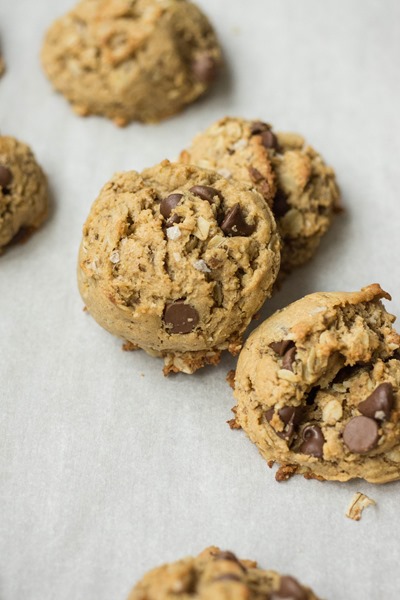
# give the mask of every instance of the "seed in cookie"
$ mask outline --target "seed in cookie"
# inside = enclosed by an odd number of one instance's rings
[[[6,167],[2,165],[0,165],[0,188],[5,188],[12,182],[13,176],[11,170]]]
[[[364,416],[379,420],[389,419],[393,408],[394,399],[392,383],[381,383],[368,398],[359,404],[357,408]]]
[[[195,328],[199,321],[199,317],[198,313],[194,307],[188,304],[186,304],[184,300],[179,300],[166,305],[164,316],[165,325],[169,332],[175,334],[183,334],[192,332]]]
[[[227,235],[232,236],[248,236],[252,234],[255,230],[255,225],[248,224],[245,219],[241,208],[240,204],[236,203],[226,214],[221,224],[221,228],[223,232]]]
[[[303,441],[300,447],[300,452],[320,458],[322,458],[323,454],[323,447],[325,440],[321,428],[316,425],[310,425],[305,427],[302,433],[302,437]]]
[[[375,420],[365,416],[358,416],[351,419],[347,424],[343,432],[343,441],[351,452],[359,454],[363,454],[368,452],[375,448],[378,444],[379,438],[379,427]]]
[[[202,199],[207,201],[212,204],[216,202],[215,198],[222,199],[221,193],[214,188],[210,186],[205,186],[197,185],[190,188],[189,191]]]

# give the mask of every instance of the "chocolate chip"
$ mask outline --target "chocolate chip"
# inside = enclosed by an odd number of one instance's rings
[[[170,216],[173,209],[177,207],[183,195],[178,193],[174,193],[165,198],[161,200],[160,205],[160,213],[165,219],[169,219]]]
[[[301,421],[304,413],[304,408],[300,406],[298,407],[283,407],[278,411],[278,415],[281,420],[285,426],[284,430],[280,432],[276,431],[276,434],[283,439],[287,440],[291,438]],[[272,419],[274,414],[274,407],[265,412],[265,417],[269,423]]]
[[[221,224],[221,228],[223,232],[227,235],[234,236],[248,236],[252,234],[255,230],[255,225],[251,225],[246,222],[239,203],[236,203],[232,208],[228,210]]]
[[[255,168],[250,166],[248,169],[250,176],[255,183],[259,183],[264,180],[264,178],[262,174]]]
[[[291,340],[284,340],[277,342],[273,342],[269,344],[269,347],[281,357],[291,348],[295,346],[294,342]]]
[[[13,176],[11,170],[6,167],[2,165],[0,165],[0,188],[5,188],[12,182]]]
[[[192,63],[192,71],[194,75],[200,82],[208,84],[215,80],[218,70],[218,66],[216,61],[213,56],[208,53],[204,52],[196,56]]]
[[[282,362],[282,369],[293,371],[293,364],[295,360],[297,350],[295,345],[288,350],[286,352],[283,357]]]
[[[211,204],[215,203],[215,196],[222,200],[222,196],[220,192],[214,188],[209,186],[196,185],[196,186],[191,187],[189,191],[193,194],[199,197],[204,200],[208,201]]]
[[[268,149],[273,149],[278,150],[279,146],[277,138],[275,134],[270,130],[265,131],[261,133],[261,138],[263,146]]]
[[[236,581],[241,582],[242,580],[240,576],[233,574],[224,574],[217,577],[213,580],[214,582],[225,581]]]
[[[351,452],[359,454],[364,454],[376,447],[379,439],[378,425],[375,420],[365,416],[358,416],[351,419],[347,424],[343,432],[343,440],[345,444]]]
[[[379,420],[389,419],[393,407],[394,401],[393,387],[391,383],[381,383],[368,398],[360,403],[357,408],[364,416]]]
[[[195,308],[189,304],[186,304],[184,300],[179,300],[166,305],[164,313],[164,322],[170,333],[177,334],[191,333],[198,323],[199,321],[199,315]]]
[[[256,121],[251,124],[250,129],[251,135],[257,135],[262,133],[262,132],[270,130],[271,128],[269,124],[260,121]]]
[[[313,388],[312,388],[306,397],[306,404],[310,406],[314,404],[316,396],[320,388],[317,386]]]
[[[282,190],[278,189],[273,200],[273,207],[272,209],[275,217],[282,217],[290,210],[290,206],[287,200],[287,196]]]
[[[325,440],[322,431],[320,427],[316,425],[310,425],[305,427],[302,433],[302,437],[303,441],[299,449],[301,453],[321,458],[323,457],[323,447]]]
[[[279,590],[273,594],[273,598],[284,598],[287,600],[307,600],[308,595],[304,589],[299,583],[296,579],[290,576],[282,576],[281,578]]]

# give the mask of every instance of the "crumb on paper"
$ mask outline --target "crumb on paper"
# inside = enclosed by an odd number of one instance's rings
[[[123,351],[128,352],[134,351],[138,349],[138,346],[128,341],[127,341],[123,343],[122,348]]]
[[[235,370],[232,369],[227,373],[226,380],[229,385],[233,390],[235,386]]]
[[[229,420],[228,419],[227,423],[229,426],[231,430],[240,430],[241,428],[240,424],[237,422],[236,418],[233,418]]]
[[[353,497],[351,502],[348,508],[345,516],[358,522],[361,518],[363,510],[369,506],[377,505],[375,501],[364,494],[358,491]]]

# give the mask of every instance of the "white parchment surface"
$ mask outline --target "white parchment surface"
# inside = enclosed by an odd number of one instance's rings
[[[0,0],[0,37],[8,72],[0,82],[0,131],[30,143],[49,177],[53,200],[51,220],[26,244],[15,247],[0,258],[0,600],[125,600],[131,586],[148,569],[216,544],[259,562],[262,566],[293,574],[328,600],[396,600],[400,594],[400,483],[378,487],[358,481],[347,484],[322,483],[296,478],[280,485],[243,432],[231,431],[226,424],[234,401],[224,376],[236,362],[227,356],[220,365],[191,376],[162,377],[162,363],[141,353],[123,353],[120,342],[102,330],[82,309],[74,272],[82,225],[101,186],[118,170],[139,169],[176,156],[197,132],[226,114],[269,120],[279,130],[301,131],[336,169],[346,210],[326,237],[315,260],[294,274],[263,310],[263,317],[309,292],[320,290],[353,290],[377,281],[394,296],[389,308],[400,317],[400,3],[396,0],[198,0],[216,25],[230,69],[209,97],[177,116],[156,126],[133,125],[121,130],[102,118],[76,118],[63,98],[53,93],[41,70],[38,56],[44,31],[54,18],[69,8],[72,0]],[[362,491],[378,501],[357,523],[345,518],[346,509],[355,491]]]

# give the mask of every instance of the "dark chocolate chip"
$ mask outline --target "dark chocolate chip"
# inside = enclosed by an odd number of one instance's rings
[[[318,386],[311,389],[311,390],[306,397],[306,404],[310,406],[314,404],[316,396],[320,388]]]
[[[213,580],[214,582],[227,581],[236,581],[241,582],[242,580],[240,576],[234,574],[228,573],[230,574],[226,573],[228,574],[224,574],[217,577]]]
[[[281,578],[279,590],[273,594],[273,598],[283,598],[287,600],[307,600],[307,594],[303,587],[299,583],[296,579],[290,576],[282,576]]]
[[[251,178],[255,183],[259,183],[264,180],[264,178],[262,174],[255,168],[250,166],[248,169]]]
[[[257,135],[262,133],[262,132],[270,130],[271,128],[269,124],[260,121],[256,121],[251,124],[250,129],[252,135]]]
[[[210,204],[215,203],[215,196],[222,200],[222,196],[220,192],[213,187],[200,185],[192,186],[189,191],[193,194],[199,197],[204,200],[208,201]]]
[[[322,431],[319,426],[315,425],[310,425],[305,427],[302,433],[302,437],[303,441],[299,449],[301,453],[321,458],[323,457],[323,447],[325,440]]]
[[[204,52],[196,56],[192,63],[192,71],[194,75],[200,82],[208,84],[214,81],[216,77],[218,69],[218,65],[216,59],[208,53]]]
[[[297,350],[295,346],[293,346],[287,350],[282,359],[282,369],[293,371],[293,364],[295,360]]]
[[[389,419],[393,408],[394,400],[393,387],[391,383],[381,383],[368,398],[360,403],[357,408],[364,416],[379,420]]]
[[[275,134],[269,129],[270,130],[263,131],[261,134],[261,138],[263,146],[268,149],[272,148],[278,151],[279,147],[279,146],[277,138]]]
[[[1,188],[5,188],[12,182],[13,176],[11,170],[6,167],[2,165],[0,165],[0,186]]]
[[[373,449],[377,446],[379,438],[379,427],[375,420],[365,416],[358,416],[351,419],[347,424],[343,432],[343,440],[345,444],[352,453],[363,454]]]
[[[226,213],[224,218],[221,224],[221,228],[223,232],[227,235],[234,236],[248,236],[252,234],[255,230],[255,225],[251,225],[246,222],[239,203],[237,203]]]
[[[160,205],[160,213],[165,219],[169,219],[171,213],[178,205],[183,195],[178,193],[174,193],[165,198],[161,200]]]
[[[284,430],[280,432],[275,431],[278,436],[283,439],[289,440],[291,438],[301,421],[304,411],[303,407],[283,407],[278,411],[278,415],[281,420],[285,426]],[[274,415],[274,407],[265,412],[265,417],[270,423]]]
[[[277,342],[273,342],[269,344],[269,347],[281,357],[291,348],[295,346],[294,342],[291,340],[284,340]]]
[[[279,218],[284,216],[290,209],[290,206],[287,200],[287,196],[282,190],[278,189],[273,200],[273,206],[272,211],[273,209],[274,216]]]
[[[192,332],[198,323],[199,321],[199,315],[195,308],[189,304],[186,304],[184,300],[179,300],[166,305],[164,313],[164,322],[170,333],[177,334],[184,334]]]

